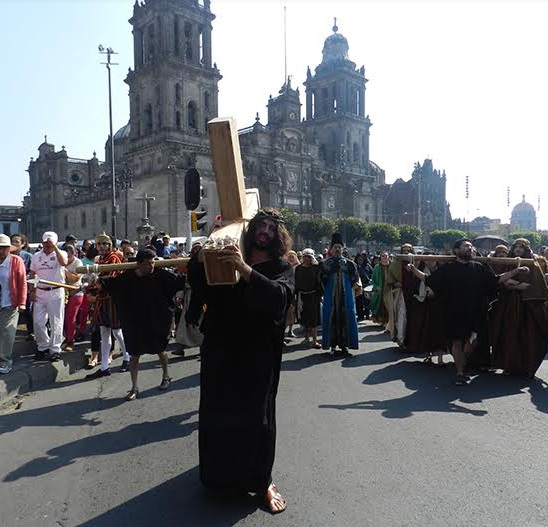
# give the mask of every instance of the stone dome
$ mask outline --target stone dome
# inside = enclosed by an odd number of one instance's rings
[[[338,28],[335,18],[335,23],[333,27],[333,34],[331,35],[325,40],[322,52],[323,56],[322,63],[334,62],[348,59],[348,53],[349,47],[347,39],[342,34],[338,33]]]
[[[117,131],[114,135],[114,140],[116,141],[123,140],[129,137],[131,129],[131,125],[128,121],[128,123]]]
[[[521,230],[536,230],[536,212],[534,207],[529,203],[525,201],[525,197],[523,194],[522,202],[517,204],[513,209],[511,215],[511,223],[517,226]]]
[[[512,215],[517,214],[530,214],[534,215],[536,214],[533,205],[525,201],[525,197],[523,197],[523,201],[519,203],[514,207],[512,211]]]

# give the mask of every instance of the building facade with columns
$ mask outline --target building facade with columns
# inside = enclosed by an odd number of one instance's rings
[[[135,65],[128,73],[130,112],[128,123],[114,135],[117,215],[117,236],[135,238],[139,226],[147,225],[179,237],[186,233],[187,212],[184,205],[184,172],[195,167],[202,175],[202,198],[199,208],[206,211],[210,222],[219,211],[214,175],[212,171],[206,122],[218,115],[218,83],[223,77],[213,60],[212,25],[215,15],[211,12],[209,0],[149,0],[135,3],[131,20]],[[385,175],[383,170],[369,159],[370,118],[365,111],[366,76],[364,66],[358,67],[348,58],[349,44],[335,24],[323,47],[321,63],[312,71],[308,68],[305,84],[305,113],[301,111],[300,93],[287,78],[277,96],[268,98],[268,121],[263,125],[258,117],[253,125],[239,131],[246,186],[259,188],[262,205],[290,209],[306,216],[320,215],[334,218],[354,216],[373,222],[381,219]],[[112,177],[109,163],[98,160],[95,154],[88,160],[71,158],[63,146],[59,151],[47,140],[38,148],[39,156],[29,164],[30,191],[25,203],[27,229],[32,239],[39,239],[42,231],[53,228],[62,236],[71,231],[84,238],[103,231],[110,232],[112,211]],[[111,139],[105,145],[105,159],[110,159]]]

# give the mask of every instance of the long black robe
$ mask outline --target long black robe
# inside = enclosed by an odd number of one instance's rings
[[[191,286],[197,293],[196,298],[202,298],[207,306],[201,329],[204,335],[201,351],[200,405],[199,414],[199,457],[201,482],[211,488],[264,493],[271,482],[271,473],[275,455],[276,428],[275,405],[280,373],[286,312],[294,292],[294,269],[281,259],[255,265],[248,283],[242,279],[234,286],[207,286],[202,266],[197,267],[189,276]]]
[[[115,277],[102,279],[103,286],[109,293],[115,302],[120,320],[127,351],[131,355],[139,355],[147,353],[156,354],[165,350],[167,346],[171,327],[173,312],[173,298],[176,292],[184,288],[185,277],[158,267],[150,275],[138,277],[133,269]]]
[[[495,296],[498,278],[491,268],[478,262],[472,261],[464,263],[453,261],[442,266],[426,279],[426,284],[431,287],[441,304],[445,321],[445,329],[447,338],[450,342],[454,340],[468,340],[473,332],[478,333],[478,344],[469,360],[470,365],[486,367],[490,365],[490,355],[488,341],[487,310],[489,300]]]

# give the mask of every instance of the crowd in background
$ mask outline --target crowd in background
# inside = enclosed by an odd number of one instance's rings
[[[408,263],[397,260],[391,252],[381,250],[374,254],[362,250],[350,255],[342,240],[338,240],[318,253],[310,248],[289,252],[285,257],[295,271],[295,297],[286,317],[286,339],[296,338],[296,326],[300,325],[300,345],[314,349],[328,349],[332,355],[337,351],[350,356],[349,349],[357,349],[354,324],[369,319],[386,331],[402,351],[423,355],[427,364],[433,364],[432,357],[437,356],[437,364],[444,365],[444,355],[449,352],[442,314],[441,300],[428,285],[428,279],[420,281],[406,267]],[[48,350],[50,360],[58,360],[60,351],[71,351],[76,343],[89,339],[91,343],[90,369],[99,364],[100,338],[90,318],[90,297],[82,287],[82,274],[75,272],[78,267],[98,262],[100,249],[94,240],[86,239],[80,243],[75,235],[68,235],[63,243],[56,242],[57,249],[66,254],[66,263],[59,264],[63,269],[63,281],[76,288],[62,292],[64,303],[61,340],[53,353],[49,341],[43,350],[38,349],[37,360],[46,358],[40,352]],[[510,316],[508,306],[533,305],[532,299],[524,300],[526,293],[514,284],[499,286],[489,300],[489,309],[480,341],[484,357],[478,364],[482,367],[502,366],[506,372],[522,371],[523,367],[510,366],[507,359],[485,360],[485,347],[505,348],[493,325],[504,326],[504,316]],[[140,242],[125,239],[117,243],[111,237],[112,250],[121,262],[133,261],[139,248],[151,249],[158,258],[179,258],[187,255],[185,243],[173,243],[168,234],[161,232]],[[201,341],[200,331],[185,324],[184,315],[190,304],[191,291],[188,285],[175,296],[173,308],[175,314],[171,335],[177,341],[176,353],[184,355],[184,348],[198,346]],[[14,233],[9,241],[9,253],[23,260],[26,277],[32,276],[32,255],[25,235]],[[35,340],[35,318],[32,305],[37,301],[32,294],[25,294],[24,306],[17,307],[20,321],[26,326],[28,340]],[[520,254],[538,259],[544,282],[535,285],[544,295],[547,247],[541,246],[535,255],[526,242],[517,240],[526,248]],[[439,262],[432,260],[418,264],[418,269],[428,278],[440,268]],[[516,256],[515,244],[511,247],[499,244],[489,255],[496,257]],[[12,364],[10,352],[2,351],[0,355],[0,373],[10,373]],[[39,318],[41,326],[48,324],[49,333],[55,317],[46,309]],[[196,257],[203,244],[195,242],[189,255]],[[399,252],[404,254],[414,252],[411,245],[403,243]],[[509,267],[493,265],[492,271],[498,275]],[[540,316],[545,318],[546,302],[540,301],[543,310]],[[3,337],[9,348],[12,336]],[[338,279],[332,276],[348,277],[347,283]],[[522,285],[530,279],[521,275]],[[531,365],[525,372],[534,375]],[[498,350],[491,350],[492,355],[497,357]],[[42,340],[46,330],[40,328]],[[41,243],[36,252],[44,250]],[[3,307],[8,300],[2,296]],[[424,250],[424,255],[434,254]],[[545,327],[543,337],[548,331]]]

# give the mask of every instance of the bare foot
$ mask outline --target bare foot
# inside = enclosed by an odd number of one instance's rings
[[[271,483],[266,492],[265,497],[265,501],[267,506],[269,510],[272,514],[276,514],[284,511],[287,506],[287,502],[283,496],[279,492],[275,484]]]

